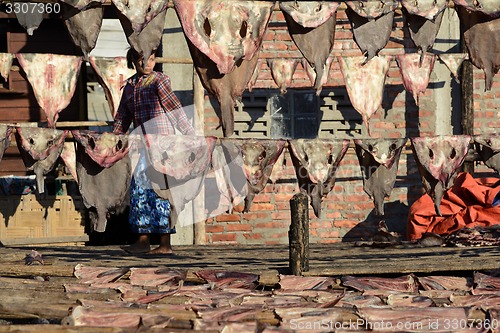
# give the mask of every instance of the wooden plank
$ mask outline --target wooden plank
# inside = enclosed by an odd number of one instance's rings
[[[11,109],[0,108],[0,123],[21,122],[25,122],[33,120],[33,114],[38,119],[46,119],[37,109],[33,108],[9,108]]]
[[[192,58],[181,58],[163,57],[156,57],[155,59],[156,63],[163,64],[193,64],[193,62]]]
[[[194,244],[206,244],[206,236],[205,207],[205,187],[203,184],[199,195],[193,200],[194,240]],[[193,70],[193,89],[195,113],[195,121],[194,125],[195,129],[195,134],[199,136],[204,136],[204,126],[205,98],[204,100],[205,90],[199,77],[196,71]]]
[[[7,268],[5,264],[0,266],[0,276],[20,277],[21,276],[27,277],[34,276],[43,276],[66,277],[73,277],[74,267],[76,265],[66,265],[62,264],[54,265],[28,265],[11,263]]]
[[[332,267],[335,265],[320,267],[316,266],[309,271],[302,274],[305,276],[331,276],[354,275],[368,275],[391,274],[423,273],[444,272],[488,270],[498,269],[497,258],[491,261],[477,260],[461,260],[453,265],[445,265],[449,262],[449,258],[441,261],[436,261],[434,265],[429,265],[429,261],[424,261],[424,264],[416,264],[415,260],[411,262],[399,262],[397,266],[386,266],[381,261],[380,266],[376,265],[371,261],[369,267],[360,265],[352,267]]]
[[[130,333],[137,332],[137,328],[127,328],[105,327],[91,327],[81,326],[77,327],[73,326],[66,326],[50,324],[45,325],[41,324],[36,325],[0,325],[0,333],[97,333],[95,332],[104,333]],[[147,332],[164,332],[164,329],[153,329],[149,328]],[[168,330],[171,332],[177,332],[181,333],[180,331],[176,331]],[[203,331],[196,331],[197,333]],[[218,332],[217,330],[212,332]]]
[[[89,235],[81,235],[79,236],[63,236],[53,237],[31,238],[8,238],[0,239],[0,246],[12,246],[25,245],[46,244],[69,243],[81,243],[89,241]]]
[[[8,264],[0,265],[0,276],[47,276],[71,277],[75,265],[80,262],[95,266],[120,267],[141,267],[159,265],[170,268],[183,269],[189,268],[188,275],[198,280],[194,272],[199,269],[221,269],[259,274],[263,274],[263,280],[267,279],[265,274],[289,274],[288,255],[288,245],[272,246],[254,246],[236,245],[230,246],[209,245],[177,246],[173,249],[178,256],[170,257],[167,263],[163,257],[156,256],[148,257],[127,255],[117,246],[91,247],[36,247],[48,261],[53,260],[53,265],[24,266],[24,253],[15,248],[0,248],[0,255]],[[446,247],[420,248],[403,247],[380,249],[354,247],[349,243],[325,245],[310,244],[310,271],[307,275],[379,274],[396,273],[405,273],[484,270],[497,268],[500,261],[500,249],[496,247],[479,247],[457,248]],[[265,285],[273,285],[274,280]]]
[[[0,163],[0,176],[24,176],[28,175],[28,173],[21,159],[16,159],[4,158]]]
[[[8,319],[9,318],[55,318],[60,319],[67,315],[69,309],[76,301],[68,299],[64,300],[59,298],[54,297],[55,293],[43,298],[39,293],[37,298],[32,296],[28,298],[24,298],[4,297],[0,298],[0,317]]]

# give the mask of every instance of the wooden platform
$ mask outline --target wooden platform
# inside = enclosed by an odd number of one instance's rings
[[[93,247],[39,247],[35,249],[43,256],[44,264],[25,265],[24,257],[31,252],[32,247],[0,247],[2,262],[0,266],[0,332],[113,332],[117,333],[138,332],[137,328],[69,326],[79,311],[92,311],[92,306],[83,306],[86,301],[101,307],[99,311],[111,314],[150,315],[167,314],[174,319],[168,323],[169,332],[222,332],[208,327],[204,329],[196,328],[195,322],[205,320],[205,324],[209,322],[187,306],[190,300],[180,297],[166,298],[146,308],[138,306],[114,308],[113,302],[124,303],[123,294],[114,289],[119,287],[99,288],[82,287],[75,292],[67,292],[66,287],[78,285],[78,279],[73,275],[77,264],[91,268],[110,267],[110,270],[100,270],[105,276],[120,272],[127,274],[122,283],[130,277],[131,268],[174,268],[186,273],[184,280],[188,285],[207,283],[196,272],[205,269],[219,269],[258,274],[259,291],[264,294],[279,287],[285,277],[278,274],[289,274],[287,246],[208,246],[175,246],[176,256],[129,255],[117,246]],[[332,289],[318,291],[326,301],[332,297],[362,294],[351,291],[346,294],[337,277],[348,275],[374,275],[389,274],[390,280],[409,273],[415,274],[406,276],[411,280],[431,273],[435,276],[444,273],[469,279],[475,271],[499,269],[500,247],[452,248],[441,247],[427,248],[418,248],[407,245],[382,249],[362,247],[355,247],[350,243],[328,245],[312,245],[310,253],[310,271],[303,275],[320,275],[335,276]],[[303,311],[342,311],[342,321],[359,319],[359,313],[353,308],[341,307],[319,310],[313,301],[306,301],[314,303],[301,304]],[[275,326],[286,322],[277,317],[272,308],[265,307],[253,318],[258,322]],[[487,313],[482,311],[469,315],[468,320],[485,320]],[[300,295],[314,290],[305,291],[300,288],[294,292]],[[449,308],[437,307],[429,311],[443,311]],[[262,303],[264,296],[254,295],[255,299]],[[309,298],[296,297],[301,303]],[[161,291],[153,288],[153,296]],[[148,332],[164,332],[148,328]],[[293,332],[285,329],[279,332]],[[272,297],[281,297],[279,293]],[[112,268],[128,268],[117,270]]]
[[[0,247],[0,253],[3,265],[0,265],[0,275],[7,276],[15,269],[18,275],[41,274],[46,270],[51,273],[58,272],[59,276],[71,276],[73,267],[78,264],[97,266],[130,267],[160,266],[183,269],[222,269],[245,272],[276,272],[289,275],[288,246],[253,245],[223,246],[205,245],[207,246],[179,246],[174,248],[176,255],[170,257],[142,255],[131,255],[121,250],[119,246],[89,247],[37,247],[36,250],[42,254],[45,260],[45,265],[24,266],[24,257],[33,248],[29,247]],[[430,273],[436,272],[489,270],[500,268],[500,247],[432,247],[422,248],[406,245],[387,248],[353,247],[352,243],[339,243],[328,245],[311,245],[310,256],[310,271],[303,274],[308,276],[377,275],[381,274]]]

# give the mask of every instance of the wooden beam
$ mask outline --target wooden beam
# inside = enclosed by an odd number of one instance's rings
[[[194,240],[194,244],[206,244],[205,211],[205,188],[203,184],[199,195],[193,200]],[[197,72],[193,69],[193,85],[194,105],[195,111],[194,120],[195,134],[199,136],[204,136],[204,101],[205,91]]]
[[[461,89],[461,117],[462,133],[468,135],[474,135],[474,91],[473,64],[469,59],[465,59],[461,67],[461,77],[460,81]],[[465,28],[461,22],[460,26],[461,34],[460,32],[461,51],[466,53],[467,49],[465,44],[464,37]],[[466,160],[463,164],[463,171],[469,173],[473,174],[474,170],[474,162]]]
[[[347,6],[344,2],[344,0],[327,0],[327,2],[340,2],[339,6],[337,10],[344,10],[348,7]],[[58,0],[31,0],[28,2],[49,3],[56,3],[60,1]],[[14,2],[26,2],[26,0],[0,0],[0,5],[1,3]],[[455,6],[453,0],[448,0],[446,6],[449,8],[454,8]],[[106,6],[111,5],[112,5],[112,0],[105,0],[102,4]],[[279,4],[277,1],[273,10],[276,11],[280,11]],[[168,4],[168,8],[173,8],[174,6],[173,4],[173,0],[169,0]],[[397,9],[401,9],[402,5],[399,2],[396,8]],[[255,1],[271,1],[269,0],[252,0]]]
[[[35,325],[0,325],[0,333],[21,333],[19,332],[28,333],[97,333],[95,332],[104,333],[126,333],[137,332],[137,329],[112,327],[101,327],[97,328],[95,327],[77,326],[79,327],[71,326],[67,326],[52,324],[37,324]],[[148,332],[165,332],[165,329],[158,329],[148,328]],[[176,330],[177,333],[182,333],[182,331]],[[220,332],[218,331],[211,331],[214,332]]]
[[[60,121],[56,122],[56,127],[77,127],[98,126],[113,126],[113,121]],[[21,122],[23,123],[17,122],[19,123],[9,123],[6,125],[13,127],[23,126],[38,127],[44,127],[48,124],[45,122]]]
[[[156,63],[167,64],[193,64],[193,62],[192,58],[180,58],[162,57],[156,57],[155,59]]]
[[[20,277],[23,276],[38,276],[61,277],[74,277],[73,273],[75,265],[29,265],[9,263],[11,264],[0,266],[0,276]]]
[[[303,272],[309,271],[309,217],[308,208],[309,204],[307,195],[301,192],[295,194],[290,201],[291,219],[289,234],[289,264],[292,275],[302,275]]]
[[[81,243],[89,241],[89,235],[83,235],[81,236],[68,236],[48,237],[32,238],[28,237],[22,238],[4,238],[0,239],[0,246],[17,246],[21,245],[42,244],[46,244],[69,243]]]

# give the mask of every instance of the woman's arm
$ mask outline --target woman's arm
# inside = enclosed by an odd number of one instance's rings
[[[162,75],[162,79],[160,81],[158,85],[158,92],[161,104],[164,108],[167,115],[173,126],[183,134],[186,135],[195,135],[195,132],[190,120],[188,119],[184,110],[180,102],[172,90],[170,84],[170,80],[167,75]]]
[[[133,120],[133,114],[130,110],[127,104],[128,94],[129,96],[131,87],[127,85],[124,89],[120,103],[115,118],[113,129],[113,133],[118,134],[124,134],[129,128]]]

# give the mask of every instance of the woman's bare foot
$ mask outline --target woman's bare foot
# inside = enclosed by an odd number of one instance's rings
[[[121,247],[123,250],[131,254],[135,254],[148,253],[151,249],[149,245],[139,244],[134,244],[129,246],[125,246]]]
[[[149,234],[139,234],[137,241],[133,244],[129,246],[125,246],[121,247],[123,250],[129,253],[134,254],[148,253],[151,249],[150,245]]]
[[[173,255],[173,253],[172,248],[169,248],[160,246],[146,253],[149,254],[158,254]]]

